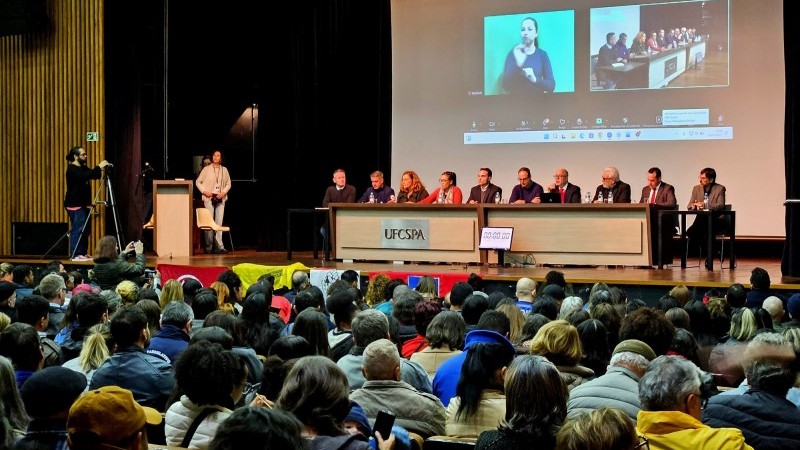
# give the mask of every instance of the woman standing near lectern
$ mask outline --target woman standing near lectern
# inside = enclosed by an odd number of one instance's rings
[[[231,187],[231,179],[227,168],[222,165],[222,154],[220,150],[215,150],[212,155],[212,163],[202,169],[196,181],[196,185],[198,189],[202,194],[202,198],[205,208],[210,211],[216,224],[221,226],[223,222],[225,204],[228,198],[228,193]],[[222,232],[205,231],[204,253],[227,253],[222,241]]]

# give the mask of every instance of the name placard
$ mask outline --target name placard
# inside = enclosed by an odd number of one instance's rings
[[[429,220],[413,219],[383,219],[381,222],[381,247],[386,248],[409,249],[429,249],[430,243]]]

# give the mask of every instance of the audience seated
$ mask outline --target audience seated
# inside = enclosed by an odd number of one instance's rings
[[[557,437],[557,448],[561,450],[630,450],[648,448],[646,443],[636,432],[635,423],[622,411],[615,408],[604,407],[583,413],[566,421],[559,431]]]
[[[30,420],[20,395],[19,388],[17,387],[15,371],[11,361],[5,357],[0,356],[0,414],[0,445],[4,448],[10,448],[16,441],[24,436],[29,424]]]
[[[161,315],[160,323],[161,327],[157,334],[153,336],[147,349],[147,353],[156,356],[160,357],[170,364],[174,363],[178,356],[189,344],[192,323],[194,316],[191,308],[181,300],[177,300],[167,304]]]
[[[301,449],[305,447],[305,440],[301,435],[303,426],[292,413],[283,411],[279,409],[269,409],[250,407],[244,407],[236,410],[223,422],[219,426],[213,440],[209,446],[209,450],[262,450],[285,449]]]
[[[465,325],[463,318],[459,313],[452,311],[443,311],[433,318],[427,328],[425,337],[429,345],[422,350],[411,355],[410,361],[420,364],[425,370],[432,381],[436,372],[443,362],[452,357],[461,353],[461,349],[464,345]]]
[[[579,364],[583,354],[581,342],[576,328],[563,320],[556,320],[547,323],[542,327],[534,338],[531,347],[531,353],[545,357],[556,366],[563,380],[570,390],[594,377],[594,372],[590,369]]]
[[[87,381],[86,391],[91,381],[94,373],[109,357],[116,350],[116,346],[111,335],[109,326],[106,322],[92,326],[87,332],[84,340],[84,344],[78,357],[65,362],[62,366],[69,369],[83,374]]]
[[[25,409],[31,420],[25,435],[17,444],[17,448],[35,448],[62,449],[67,448],[67,419],[70,408],[75,400],[82,394],[87,386],[86,378],[81,374],[62,367],[48,367],[37,372],[31,376],[20,391],[20,395],[25,405]]]

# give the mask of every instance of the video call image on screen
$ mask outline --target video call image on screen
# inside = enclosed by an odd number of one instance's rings
[[[682,106],[675,95],[642,92],[635,101],[609,108],[607,103],[619,101],[608,97],[618,91],[661,90],[680,88],[725,88],[729,83],[729,0],[715,0],[606,6],[574,10],[534,11],[524,10],[509,14],[485,14],[482,18],[483,31],[482,89],[466,89],[473,101],[468,110],[475,112],[465,125],[463,144],[595,142],[602,141],[709,140],[733,139],[733,127],[726,121],[727,111],[713,102]],[[467,38],[469,51],[475,52],[474,38]],[[467,81],[477,84],[473,77]]]

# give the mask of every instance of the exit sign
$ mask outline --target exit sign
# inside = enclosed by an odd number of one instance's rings
[[[99,136],[98,132],[94,131],[91,131],[86,133],[86,141],[90,142],[94,142],[98,141]]]

